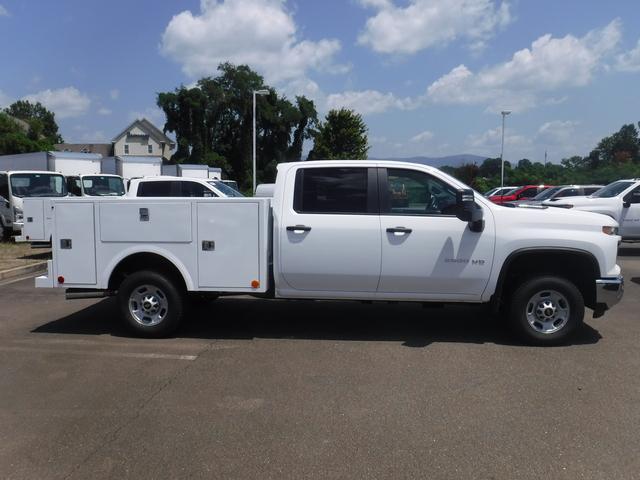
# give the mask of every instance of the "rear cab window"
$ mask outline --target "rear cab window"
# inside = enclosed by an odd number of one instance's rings
[[[296,173],[293,208],[297,213],[306,214],[378,214],[376,169],[365,167],[351,167],[347,168],[335,167],[301,168]]]

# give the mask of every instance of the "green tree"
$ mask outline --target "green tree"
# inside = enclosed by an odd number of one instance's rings
[[[45,139],[36,139],[30,138],[30,134],[11,117],[4,113],[0,112],[0,155],[27,153],[41,151],[53,150],[53,144]]]
[[[269,91],[268,95],[258,96],[256,114],[258,177],[259,182],[272,181],[275,177],[276,166],[278,162],[301,160],[303,141],[310,137],[311,130],[318,121],[314,103],[302,96],[296,98],[295,105],[265,84],[262,77],[246,65],[236,66],[225,62],[218,67],[219,76],[201,78],[193,88],[180,87],[171,92],[158,93],[157,104],[164,111],[166,118],[164,130],[175,133],[177,149],[171,160],[178,162],[204,163],[220,167],[244,188],[250,184],[252,167],[252,91],[265,89]]]
[[[312,134],[314,145],[308,156],[308,160],[321,159],[366,159],[369,149],[367,133],[368,129],[360,114],[348,109],[330,110],[324,121],[319,123],[318,127]]]
[[[64,142],[58,131],[58,126],[55,120],[55,114],[44,107],[40,102],[34,103],[24,100],[19,100],[4,109],[5,113],[28,123],[30,127],[29,136],[32,140],[45,140],[52,144]]]
[[[612,135],[601,140],[596,150],[599,151],[599,161],[606,163],[622,163],[630,161],[639,161],[638,154],[640,150],[640,139],[638,135],[638,130],[634,124],[627,124],[622,126],[620,130]]]

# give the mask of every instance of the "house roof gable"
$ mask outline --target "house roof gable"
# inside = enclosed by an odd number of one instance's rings
[[[170,145],[174,145],[174,142],[158,128],[145,118],[140,119],[136,119],[130,124],[122,131],[118,135],[113,138],[112,142],[116,143],[136,126],[142,130],[148,133],[150,137],[151,137],[158,142],[163,142]]]

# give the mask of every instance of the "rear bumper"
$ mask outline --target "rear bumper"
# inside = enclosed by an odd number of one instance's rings
[[[597,310],[604,311],[609,309],[618,303],[622,298],[624,291],[624,280],[622,276],[602,278],[596,280],[596,296]]]

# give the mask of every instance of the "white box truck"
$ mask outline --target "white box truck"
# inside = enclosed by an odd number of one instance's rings
[[[48,152],[47,158],[48,164],[47,170],[60,173],[65,176],[78,175],[91,175],[101,173],[101,167],[102,155],[98,154],[67,152],[53,152]]]
[[[148,176],[158,176],[162,174],[162,157],[142,156],[115,156],[116,168],[116,174],[122,177],[126,180]]]
[[[597,214],[559,209],[523,209],[498,206],[436,168],[415,164],[379,161],[323,161],[280,164],[272,198],[135,198],[113,199],[73,198],[53,200],[53,259],[48,262],[46,274],[35,279],[37,288],[67,288],[67,298],[117,296],[123,319],[137,334],[154,337],[168,335],[178,327],[184,314],[184,304],[188,291],[214,295],[249,294],[273,298],[489,304],[496,314],[504,315],[515,330],[528,342],[546,345],[565,341],[583,321],[585,305],[598,317],[618,302],[623,292],[623,279],[616,261],[618,243],[617,224],[613,219]]]

